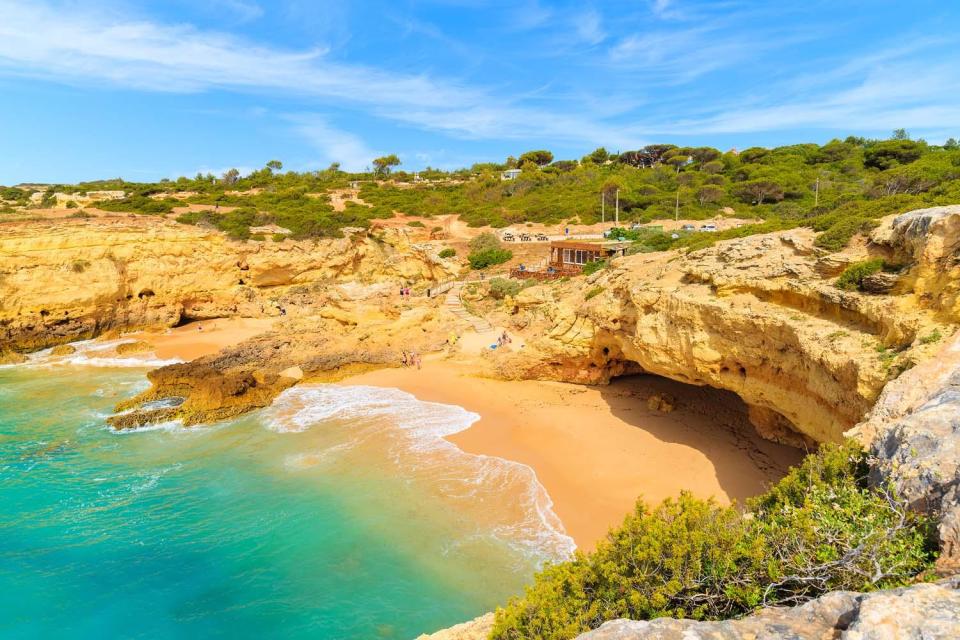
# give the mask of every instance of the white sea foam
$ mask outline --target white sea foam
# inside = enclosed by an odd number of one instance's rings
[[[181,420],[171,420],[162,422],[147,424],[135,428],[115,429],[111,427],[107,427],[111,432],[122,435],[155,431],[164,431],[175,432],[184,430],[185,426]],[[191,428],[193,431],[198,429]]]
[[[86,366],[110,368],[154,368],[182,362],[178,359],[160,359],[149,353],[143,353],[124,355],[117,354],[116,349],[118,345],[134,342],[130,339],[118,339],[109,341],[89,340],[72,343],[75,353],[58,356],[53,354],[51,348],[29,354],[25,363],[11,366],[28,367],[77,366]]]
[[[491,531],[478,532],[477,537],[489,535],[540,558],[553,560],[568,558],[576,547],[554,512],[552,501],[531,467],[520,463],[490,456],[468,454],[444,438],[469,428],[481,416],[457,406],[422,401],[402,390],[365,386],[314,385],[307,384],[285,390],[264,414],[267,427],[281,433],[301,432],[331,420],[348,421],[358,441],[338,444],[325,451],[298,454],[287,458],[287,467],[303,468],[323,463],[342,454],[361,440],[379,433],[388,433],[396,443],[391,452],[392,459],[398,467],[437,484],[446,498],[481,507],[489,501],[489,514],[503,509],[503,495],[519,496],[519,503],[510,513],[517,516],[495,522]],[[462,540],[454,544],[466,544],[468,540]]]

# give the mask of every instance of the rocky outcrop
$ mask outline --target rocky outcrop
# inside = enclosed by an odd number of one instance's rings
[[[475,619],[437,632],[432,634],[423,634],[418,636],[417,640],[487,640],[492,629],[494,618],[494,613],[488,613]]]
[[[887,386],[868,418],[848,433],[868,446],[872,456],[872,479],[877,484],[891,483],[899,494],[908,500],[912,509],[935,516],[939,523],[941,550],[938,567],[942,572],[960,572],[960,334],[942,347],[936,356],[915,367]]]
[[[212,355],[189,362],[165,366],[148,373],[151,389],[117,407],[118,413],[107,420],[116,429],[134,428],[147,424],[178,420],[190,425],[226,419],[269,404],[283,390],[303,380],[331,380],[372,367],[399,366],[402,350],[414,350],[422,353],[442,349],[456,320],[440,305],[424,300],[417,306],[404,309],[367,302],[353,303],[341,300],[342,306],[327,306],[328,313],[290,321],[276,331],[256,337]]]
[[[689,254],[661,253],[618,258],[612,266],[583,282],[529,287],[514,298],[510,316],[503,319],[530,336],[523,352],[496,356],[499,373],[511,378],[546,378],[601,384],[620,374],[646,372],[697,385],[707,385],[738,393],[750,407],[757,430],[774,439],[799,445],[840,440],[845,432],[864,418],[889,380],[929,356],[937,348],[924,338],[935,331],[949,334],[959,316],[953,306],[932,300],[952,287],[949,280],[932,279],[930,274],[942,271],[954,246],[960,213],[951,209],[885,220],[888,231],[870,244],[860,244],[842,254],[825,255],[813,245],[813,231],[801,229],[728,241]],[[885,295],[842,290],[833,283],[844,265],[875,256],[887,256],[907,266]],[[934,217],[935,221],[920,225],[916,220]],[[917,238],[920,227],[929,235]]]
[[[173,326],[187,320],[234,316],[256,317],[291,312],[300,302],[310,303],[309,297],[332,282],[385,283],[432,281],[450,278],[455,264],[437,259],[429,246],[411,244],[403,229],[387,229],[371,235],[359,231],[341,239],[234,242],[218,231],[188,226],[155,216],[11,222],[0,225],[0,349],[24,352],[100,335],[111,330],[128,330],[150,326]]]
[[[792,608],[770,608],[743,619],[714,622],[704,622],[661,618],[650,621],[615,620],[606,623],[596,630],[580,635],[578,640],[759,640],[764,639],[845,640],[895,640],[913,638],[928,640],[946,640],[960,637],[960,594],[955,583],[924,584],[893,590],[864,594],[845,592],[833,592],[800,606]]]

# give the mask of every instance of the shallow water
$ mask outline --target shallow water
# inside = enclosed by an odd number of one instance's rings
[[[561,533],[547,497],[528,468],[497,459],[466,455],[440,437],[469,426],[476,416],[456,407],[423,403],[402,392],[364,387],[306,386],[289,390],[269,409],[214,426],[187,429],[171,424],[122,435],[109,430],[103,421],[117,401],[145,388],[144,369],[78,366],[75,360],[54,366],[41,363],[0,369],[0,618],[0,638],[223,637],[408,638],[474,617],[519,592],[541,562],[568,554],[573,543]]]

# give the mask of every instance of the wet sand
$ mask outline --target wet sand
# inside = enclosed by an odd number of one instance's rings
[[[653,505],[686,489],[699,497],[715,497],[721,504],[759,494],[803,457],[801,451],[762,440],[747,423],[745,406],[734,394],[686,385],[653,376],[623,378],[604,388],[551,382],[490,380],[470,376],[469,366],[445,360],[427,360],[422,370],[405,368],[373,371],[349,378],[342,383],[400,388],[422,400],[459,405],[482,416],[471,428],[448,438],[467,452],[510,459],[531,466],[554,502],[554,510],[581,549],[590,549],[632,509],[638,496]],[[676,402],[676,410],[666,414],[648,408],[646,400],[653,393],[668,393]]]

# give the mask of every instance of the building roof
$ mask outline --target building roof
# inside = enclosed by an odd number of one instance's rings
[[[588,240],[558,240],[551,242],[551,247],[592,250],[602,249],[611,250],[621,249],[630,246],[631,242],[613,241],[592,242]]]

